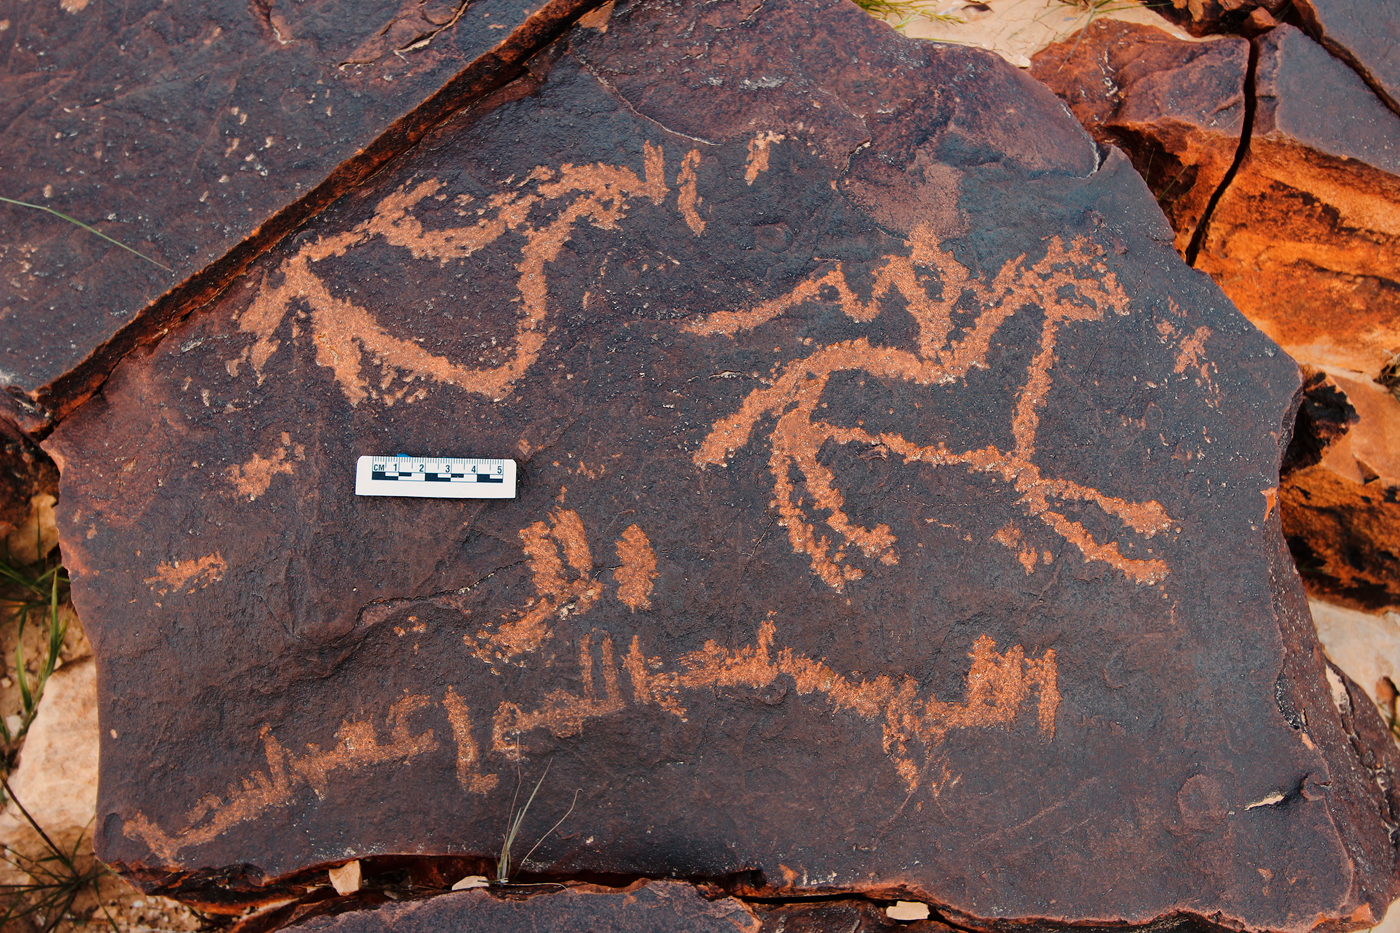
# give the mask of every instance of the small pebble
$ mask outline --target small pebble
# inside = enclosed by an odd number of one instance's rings
[[[890,919],[904,921],[924,920],[929,918],[930,912],[928,905],[920,902],[900,901],[886,909],[886,914]]]

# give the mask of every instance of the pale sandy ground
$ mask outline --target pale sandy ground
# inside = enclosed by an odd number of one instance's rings
[[[1192,38],[1166,19],[1139,3],[1126,0],[1102,4],[1096,9],[1087,4],[1054,0],[986,0],[980,3],[970,3],[965,0],[916,0],[915,8],[933,14],[947,14],[964,22],[932,21],[917,15],[901,22],[901,17],[886,18],[907,36],[984,48],[995,52],[1017,67],[1029,67],[1031,56],[1045,47],[1068,37],[1086,26],[1094,18],[1113,18],[1157,27],[1183,39]]]

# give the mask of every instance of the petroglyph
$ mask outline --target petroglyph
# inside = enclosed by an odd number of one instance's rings
[[[163,596],[172,591],[191,592],[222,580],[227,564],[221,554],[217,552],[195,559],[159,563],[154,576],[146,578],[142,581]]]
[[[799,695],[824,697],[832,712],[879,724],[883,749],[911,794],[919,788],[924,771],[939,761],[939,747],[947,735],[958,730],[1007,728],[1028,715],[1043,742],[1053,739],[1060,698],[1056,652],[1048,648],[1040,658],[1029,657],[1019,644],[999,653],[992,638],[983,635],[973,644],[963,700],[950,703],[922,693],[914,678],[882,675],[871,680],[846,677],[824,663],[775,646],[776,625],[769,619],[760,624],[755,643],[730,650],[711,641],[668,667],[660,659],[643,657],[639,637],[633,637],[628,655],[619,661],[611,635],[582,634],[578,647],[580,691],[552,690],[532,711],[509,699],[500,702],[492,718],[490,751],[511,761],[520,760],[522,734],[543,729],[560,738],[581,734],[589,721],[617,715],[632,707],[655,706],[685,721],[688,710],[679,703],[685,693],[712,696],[727,690],[767,688],[783,681]],[[335,777],[394,762],[404,763],[440,748],[432,728],[415,732],[410,720],[423,718],[435,705],[428,697],[412,695],[395,702],[385,718],[386,742],[372,721],[344,721],[335,734],[336,744],[324,750],[311,743],[300,753],[286,749],[266,726],[260,733],[267,765],[219,795],[208,795],[184,815],[185,828],[170,834],[140,811],[125,823],[124,834],[144,842],[159,857],[175,864],[181,850],[205,844],[235,826],[258,818],[268,810],[288,806],[307,788],[323,799]],[[457,779],[464,792],[483,796],[499,786],[499,774],[485,773],[470,711],[455,687],[448,686],[441,703],[455,742]],[[624,671],[631,684],[630,698],[621,681]]]
[[[551,620],[587,612],[601,595],[602,586],[593,576],[592,558],[582,521],[575,511],[561,508],[550,514],[549,522],[537,521],[520,532],[536,592],[521,613],[493,630],[483,630],[463,639],[472,651],[484,660],[510,660],[540,647],[552,634]]]
[[[712,692],[737,688],[763,689],[783,680],[791,683],[800,697],[815,693],[826,698],[833,712],[854,714],[865,720],[881,722],[882,746],[911,793],[918,788],[921,770],[912,746],[923,748],[925,761],[932,760],[946,735],[960,729],[1010,727],[1032,700],[1036,725],[1043,740],[1052,740],[1060,701],[1056,652],[1048,648],[1040,658],[1029,658],[1019,644],[999,654],[991,637],[979,636],[973,647],[964,701],[952,703],[921,695],[915,678],[881,675],[871,680],[847,678],[820,661],[796,654],[789,648],[774,649],[775,623],[770,619],[760,624],[755,643],[731,651],[709,640],[701,650],[681,656],[673,669],[665,669],[658,659],[645,657],[637,636],[621,665],[631,680],[633,702],[639,705],[652,703],[684,720],[688,710],[679,703],[684,692]],[[554,690],[534,712],[524,712],[515,703],[502,703],[493,723],[492,749],[504,754],[518,748],[518,734],[543,727],[559,738],[579,734],[588,719],[609,715],[625,707],[611,636],[601,639],[600,666],[606,691],[601,697],[596,694],[591,641],[586,635],[580,643],[581,694]]]
[[[449,687],[444,697],[443,704],[452,730],[458,753],[456,769],[458,781],[464,791],[475,794],[487,794],[499,784],[499,776],[495,774],[485,774],[480,771],[480,757],[479,748],[472,732],[472,722],[470,710],[454,688]]]
[[[807,555],[814,573],[838,592],[865,573],[850,562],[848,547],[884,564],[898,563],[895,538],[886,524],[867,529],[850,520],[833,473],[817,459],[825,441],[882,448],[909,462],[960,467],[1005,481],[1015,492],[1018,507],[1079,549],[1087,560],[1105,562],[1136,583],[1157,583],[1168,574],[1164,560],[1127,558],[1115,542],[1098,542],[1082,524],[1064,515],[1054,503],[1093,503],[1138,535],[1149,538],[1169,527],[1169,516],[1156,501],[1128,502],[1072,481],[1043,476],[1034,461],[1039,414],[1050,388],[1058,336],[1068,323],[1102,320],[1107,313],[1127,314],[1129,298],[1087,241],[1051,239],[1043,259],[1028,265],[1024,256],[1006,263],[990,282],[981,281],[940,246],[930,227],[919,226],[906,243],[909,254],[890,256],[875,271],[870,301],[864,301],[848,286],[841,262],[805,280],[787,294],[744,311],[716,313],[687,325],[697,335],[729,335],[756,328],[811,301],[834,299],[851,321],[871,323],[898,297],[919,326],[914,351],[876,345],[862,336],[825,346],[786,365],[769,386],[752,391],[737,412],[717,422],[693,458],[700,467],[724,464],[768,418],[776,419],[768,435],[776,506],[795,552]],[[924,445],[896,433],[871,434],[862,428],[831,425],[817,416],[821,397],[833,374],[859,371],[880,379],[932,386],[952,383],[986,365],[994,334],[1014,315],[1034,309],[1041,312],[1039,347],[1026,372],[1012,420],[1015,447],[1005,452],[993,446],[958,451],[941,442]],[[979,310],[972,324],[954,327],[953,310],[970,296]],[[820,511],[839,542],[817,532],[812,514]],[[803,478],[808,505],[793,478],[794,470]]]
[[[546,265],[556,259],[577,224],[586,221],[601,229],[616,230],[633,198],[643,197],[658,205],[668,197],[662,148],[645,144],[643,176],[626,167],[598,164],[535,168],[512,190],[492,196],[475,225],[428,230],[409,211],[442,187],[436,179],[401,188],[381,201],[373,217],[345,233],[321,237],[305,245],[264,282],[256,300],[237,318],[240,328],[256,337],[249,359],[261,385],[267,362],[281,345],[276,333],[286,316],[301,307],[307,310],[318,364],[331,370],[348,401],[354,406],[371,396],[389,404],[426,398],[426,389],[413,385],[421,380],[450,385],[499,401],[538,359],[544,345],[548,300]],[[406,250],[416,259],[436,259],[443,264],[467,258],[509,232],[521,237],[513,344],[503,362],[480,367],[464,365],[395,335],[379,324],[371,310],[333,296],[313,265],[379,237]],[[680,208],[695,213],[693,164],[698,163],[698,154],[683,163],[689,168],[688,199]],[[552,216],[531,221],[536,208],[557,207]]]
[[[170,836],[139,810],[123,827],[127,837],[143,841],[158,856],[173,864],[182,849],[207,843],[234,826],[256,818],[268,810],[288,805],[300,789],[307,787],[324,799],[333,775],[391,761],[406,761],[436,749],[439,745],[431,729],[414,734],[409,720],[433,704],[428,697],[409,695],[395,702],[385,718],[389,741],[381,743],[378,730],[372,721],[344,721],[335,734],[336,743],[326,750],[309,743],[302,754],[285,749],[266,726],[261,735],[267,762],[267,770],[257,771],[227,789],[223,796],[208,794],[185,815],[186,828]]]
[[[815,574],[838,592],[865,575],[853,553],[883,564],[898,564],[900,554],[889,526],[862,527],[850,518],[833,472],[817,460],[822,444],[868,445],[911,462],[958,467],[1006,482],[1023,512],[1078,549],[1086,560],[1104,562],[1137,584],[1158,583],[1169,573],[1164,560],[1126,555],[1118,540],[1098,541],[1083,523],[1066,514],[1066,505],[1094,504],[1143,540],[1169,528],[1169,518],[1157,501],[1129,502],[1067,479],[1043,476],[1035,461],[1040,413],[1050,389],[1058,339],[1067,325],[1128,313],[1128,296],[1088,241],[1052,238],[1038,262],[1019,257],[980,280],[941,246],[931,224],[915,226],[899,255],[890,255],[875,269],[867,301],[863,287],[852,287],[842,262],[828,263],[779,298],[693,320],[684,328],[696,335],[729,338],[831,296],[856,324],[869,324],[890,308],[907,310],[919,328],[913,349],[879,346],[862,337],[832,343],[788,364],[772,385],[753,391],[734,414],[715,423],[693,460],[700,468],[725,463],[768,418],[777,419],[767,436],[779,518],[795,551],[807,557]],[[672,203],[663,149],[647,142],[641,171],[599,163],[536,168],[513,186],[488,198],[475,225],[427,230],[412,210],[442,187],[436,179],[405,185],[381,201],[373,216],[347,233],[316,239],[283,264],[238,321],[256,339],[247,356],[259,380],[280,343],[278,328],[293,308],[307,308],[318,364],[330,368],[352,406],[372,396],[387,404],[426,397],[421,380],[450,385],[498,400],[504,398],[542,353],[551,301],[546,270],[581,222],[606,230],[619,230],[634,198],[673,204],[695,237],[707,229],[697,185],[700,153],[692,149],[680,160]],[[332,296],[313,270],[314,264],[378,237],[421,260],[462,261],[510,232],[520,240],[514,334],[495,365],[467,366],[387,332],[365,308]],[[942,441],[926,445],[903,435],[832,425],[816,416],[822,393],[834,374],[853,371],[921,386],[948,385],[987,365],[994,336],[1009,319],[1020,314],[1039,314],[1040,338],[1011,417],[1015,446],[959,450]],[[244,494],[259,495],[272,474],[289,470],[285,460],[255,461],[230,473]],[[542,595],[539,608],[503,635],[506,656],[529,649],[550,596]],[[750,139],[745,180],[751,185],[768,167],[770,148],[784,137],[767,131]],[[970,301],[978,310],[972,323],[954,325],[954,313]],[[1015,549],[1024,567],[1040,549],[1030,541]],[[1204,338],[1198,333],[1182,357],[1195,361]],[[835,538],[818,530],[818,513]]]
[[[772,144],[783,141],[786,137],[782,134],[766,131],[755,136],[748,144],[748,155],[746,164],[745,177],[746,184],[751,186],[761,172],[769,171],[769,151]]]
[[[627,527],[617,543],[617,553],[620,565],[614,572],[618,585],[618,598],[633,610],[651,608],[650,597],[653,586],[653,581],[657,575],[655,554],[646,535],[636,523]]]
[[[304,445],[292,444],[289,433],[283,432],[281,436],[281,446],[267,459],[256,453],[248,463],[229,467],[226,473],[236,492],[252,501],[264,494],[277,474],[290,474],[294,471],[293,461],[305,461]]]
[[[604,694],[599,698],[595,686],[591,635],[585,634],[579,640],[579,659],[581,692],[576,694],[560,689],[552,690],[537,709],[527,714],[516,703],[508,701],[501,703],[494,717],[492,731],[492,751],[514,758],[519,756],[518,734],[545,727],[557,737],[576,735],[581,732],[586,721],[620,712],[627,706],[619,684],[619,673],[611,637],[605,635],[600,639],[601,671],[604,681]]]

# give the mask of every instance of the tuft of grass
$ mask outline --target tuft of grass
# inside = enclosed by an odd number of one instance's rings
[[[30,917],[35,933],[52,933],[64,919],[68,918],[78,897],[88,890],[92,893],[113,933],[120,933],[119,927],[102,902],[100,882],[110,871],[96,858],[84,859],[80,856],[82,833],[69,849],[56,844],[13,793],[6,778],[0,777],[6,798],[13,803],[42,842],[43,854],[31,858],[7,847],[0,847],[0,860],[29,877],[27,882],[0,885],[6,902],[0,918],[0,929],[7,929],[10,922]]]
[[[496,877],[492,885],[501,886],[511,884],[510,878],[513,866],[511,851],[523,821],[550,769],[552,760],[546,767],[524,805],[517,812],[516,807],[521,786],[518,780],[513,798],[502,849],[497,864]],[[576,805],[578,793],[576,790],[573,801],[563,816],[537,841],[520,861],[521,866],[525,863],[539,846],[567,819]]]
[[[20,693],[19,721],[15,728],[0,717],[0,740],[5,746],[7,764],[34,720],[47,682],[58,664],[68,625],[60,609],[68,599],[69,579],[66,570],[52,558],[26,567],[0,558],[0,597],[11,609],[6,623],[17,623],[14,674]],[[36,670],[31,675],[24,651],[24,635],[26,626],[32,623],[43,625],[47,629]]]
[[[875,17],[883,19],[898,19],[895,28],[902,28],[917,17],[933,22],[961,24],[967,21],[953,13],[935,12],[914,0],[853,0],[859,7]]]
[[[0,197],[0,202],[25,208],[46,212],[75,225],[147,261],[168,272],[174,272],[172,268],[165,265],[91,226],[68,215],[47,206],[35,204],[5,197]]]

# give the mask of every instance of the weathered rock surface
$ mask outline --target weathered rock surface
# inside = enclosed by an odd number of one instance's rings
[[[1243,161],[1211,217],[1196,266],[1214,276],[1240,309],[1288,351],[1310,363],[1375,375],[1387,361],[1387,351],[1400,346],[1400,288],[1396,281],[1396,257],[1400,252],[1400,121],[1347,66],[1295,28],[1281,25],[1259,41],[1253,132]]]
[[[1249,60],[1249,43],[1242,39],[1220,39],[1203,42],[1182,41],[1157,28],[1102,19],[1071,37],[1040,52],[1033,58],[1031,72],[1067,103],[1073,113],[1100,143],[1122,147],[1149,185],[1176,233],[1176,247],[1184,256],[1209,203],[1234,161],[1245,123],[1245,81]]]
[[[1347,384],[1335,390],[1343,407],[1355,395],[1366,413],[1325,427],[1327,446],[1349,430],[1353,438],[1322,463],[1322,450],[1291,449],[1283,495],[1285,530],[1312,592],[1362,609],[1400,605],[1400,506],[1393,471],[1372,465],[1388,463],[1400,404],[1375,380],[1400,343],[1400,289],[1395,272],[1400,233],[1400,121],[1349,67],[1293,27],[1281,26],[1260,39],[1254,84],[1247,89],[1254,117],[1236,168],[1230,169],[1242,125],[1235,88],[1243,87],[1249,73],[1241,39],[1192,43],[1116,24],[1103,24],[1042,53],[1033,70],[1058,93],[1099,140],[1123,146],[1153,188],[1175,230],[1178,249],[1211,274],[1242,311],[1305,365],[1324,368]],[[1313,443],[1315,406],[1305,398],[1296,432],[1299,440]],[[1308,463],[1291,462],[1295,453],[1307,455]],[[1200,207],[1211,210],[1203,227]],[[1375,19],[1386,22],[1383,5]]]
[[[534,60],[531,74],[482,102],[262,259],[225,294],[144,355],[132,357],[47,443],[64,467],[59,520],[75,597],[99,656],[103,737],[98,853],[152,885],[270,884],[296,871],[382,853],[493,857],[519,773],[531,784],[552,764],[524,830],[541,832],[577,804],[529,865],[536,872],[725,879],[730,888],[770,894],[850,890],[929,901],[964,927],[1014,921],[1137,925],[1180,916],[1270,931],[1372,924],[1395,893],[1396,758],[1361,758],[1353,737],[1382,729],[1373,709],[1339,710],[1278,523],[1276,475],[1299,378],[1294,364],[1175,256],[1145,187],[1122,156],[1101,154],[1045,88],[985,52],[906,41],[847,2],[619,4]],[[513,501],[355,498],[351,478],[357,455],[400,451],[518,458],[523,481]]]
[[[1392,110],[1400,115],[1400,4],[1392,0],[1297,0],[1296,7],[1310,35],[1335,55],[1353,67]]]
[[[147,261],[49,213],[0,203],[5,236],[0,249],[0,380],[62,411],[93,389],[120,355],[202,300],[261,249],[404,147],[466,95],[503,80],[567,21],[589,5],[588,0],[473,0],[410,0],[399,7],[318,2],[284,5],[236,0],[176,5],[147,0],[116,5],[67,0],[53,3],[9,2],[0,11],[0,118],[9,168],[2,195],[74,216],[154,260]]]
[[[908,924],[889,919],[876,904],[851,900],[802,904],[747,904],[733,898],[704,898],[690,885],[673,882],[642,882],[620,891],[588,886],[556,891],[523,888],[512,896],[478,890],[310,919],[294,927],[306,933],[435,933],[439,931],[508,933],[547,930],[557,933],[650,933],[663,930],[681,933],[822,933],[839,930],[849,933],[951,933],[951,928],[933,919]]]

